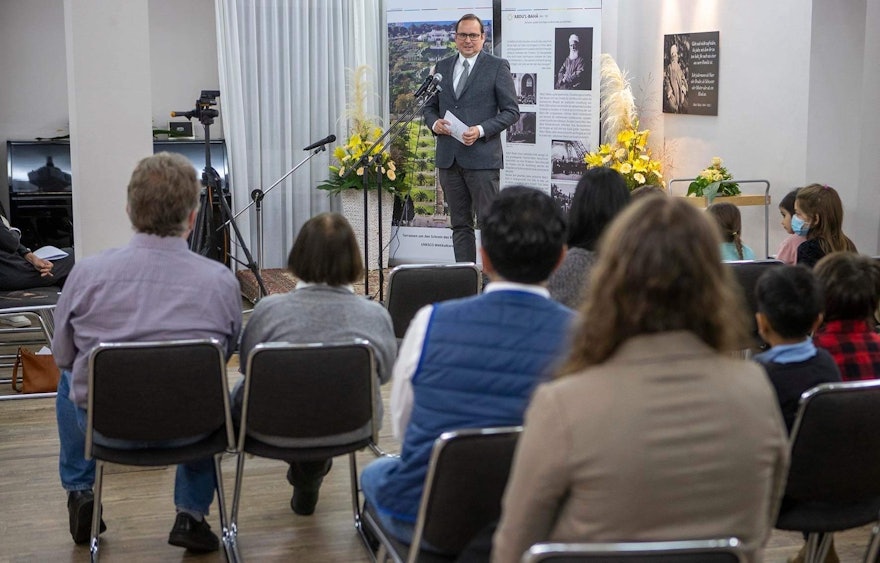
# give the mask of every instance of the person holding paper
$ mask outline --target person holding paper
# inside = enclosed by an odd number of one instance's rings
[[[71,249],[64,249],[68,256],[50,261],[41,258],[20,242],[20,233],[17,229],[10,227],[5,217],[0,216],[0,291],[10,291],[49,286],[62,286],[66,278],[73,266],[74,260]]]
[[[423,111],[424,120],[437,137],[435,163],[439,171],[439,180],[449,206],[455,258],[457,262],[476,262],[475,225],[475,213],[478,227],[481,211],[485,211],[498,192],[503,158],[500,133],[518,121],[519,112],[514,85],[508,61],[482,51],[485,39],[483,23],[475,14],[466,14],[459,19],[456,25],[455,42],[459,53],[437,62],[435,71],[442,75],[441,90],[429,100]],[[459,135],[453,136],[453,124],[457,119],[467,126]]]

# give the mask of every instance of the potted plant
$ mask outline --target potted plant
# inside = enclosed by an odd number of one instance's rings
[[[721,158],[716,156],[708,167],[701,171],[696,179],[688,185],[687,196],[706,197],[707,203],[711,204],[715,197],[722,196],[729,197],[739,195],[741,192],[737,183],[732,182],[732,174],[723,166],[723,162]]]
[[[604,166],[614,169],[623,176],[630,190],[645,185],[653,185],[665,187],[661,170],[662,164],[654,158],[648,145],[649,130],[639,130],[639,120],[634,98],[628,79],[610,55],[604,53],[601,57],[601,87],[600,112],[605,142],[595,151],[587,153],[584,158],[588,168]]]
[[[376,256],[380,243],[386,249],[391,236],[391,222],[395,195],[404,195],[408,188],[404,181],[404,174],[393,155],[394,151],[383,143],[375,144],[384,131],[377,124],[380,119],[366,115],[365,102],[369,93],[369,67],[364,65],[351,72],[351,97],[347,114],[350,128],[346,143],[335,148],[327,179],[316,188],[328,191],[328,195],[339,195],[343,213],[351,224],[362,250],[365,242],[365,232],[369,234],[369,250],[371,256]],[[378,238],[379,225],[378,218],[379,197],[377,193],[380,181],[382,189],[382,242]],[[367,224],[364,226],[364,196],[365,176],[367,193]],[[387,266],[388,254],[383,255],[383,267]],[[369,159],[362,159],[367,152],[371,150]],[[374,269],[374,264],[365,264],[368,269]]]

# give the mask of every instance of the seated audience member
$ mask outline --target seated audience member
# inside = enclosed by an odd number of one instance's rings
[[[775,390],[787,429],[790,433],[796,416],[801,395],[806,391],[822,383],[841,381],[839,369],[830,354],[825,350],[814,346],[811,335],[821,323],[824,300],[818,281],[810,270],[802,266],[788,266],[768,269],[759,279],[755,289],[757,305],[756,316],[759,334],[772,348],[754,357],[765,369]]]
[[[660,196],[664,197],[667,196],[667,191],[660,186],[652,184],[646,184],[636,188],[631,191],[631,203],[644,197],[653,196]]]
[[[224,344],[228,358],[235,349],[241,325],[241,300],[238,281],[227,267],[190,251],[186,240],[194,225],[201,188],[191,162],[178,154],[160,153],[139,161],[128,186],[127,211],[135,233],[128,245],[83,260],[72,269],[55,311],[56,330],[51,346],[62,375],[57,392],[56,406],[60,445],[60,481],[67,492],[70,532],[76,544],[85,544],[89,539],[94,500],[92,491],[96,462],[84,459],[86,412],[88,397],[88,362],[92,348],[103,342],[151,341],[214,338]],[[175,483],[176,519],[167,542],[197,552],[218,550],[219,542],[205,519],[214,496],[216,485],[212,457],[178,466]],[[131,443],[131,449],[145,447],[144,443]],[[104,440],[96,435],[96,443]]]
[[[792,232],[805,237],[806,241],[797,247],[797,263],[812,267],[824,256],[832,252],[842,251],[857,252],[855,244],[847,237],[842,228],[844,213],[839,195],[835,189],[826,185],[812,184],[798,190],[794,203],[795,215],[791,220]]]
[[[825,320],[814,336],[814,342],[817,346],[828,350],[838,366],[843,380],[848,381],[874,379],[880,376],[880,335],[873,330],[873,315],[877,309],[880,292],[880,265],[875,259],[849,252],[836,252],[826,256],[816,264],[815,273],[821,284],[825,295]]]
[[[742,226],[741,215],[738,207],[730,203],[716,203],[709,206],[707,211],[715,220],[722,238],[721,248],[721,259],[725,261],[754,260],[755,256],[751,248],[744,244],[741,237]]]
[[[443,432],[457,429],[519,425],[533,388],[546,376],[563,349],[574,312],[551,300],[544,284],[564,255],[565,221],[553,198],[535,189],[512,186],[501,191],[482,220],[482,261],[491,281],[482,295],[440,303],[420,309],[407,331],[394,370],[391,403],[394,435],[403,442],[401,458],[379,458],[364,469],[361,482],[366,502],[370,504],[386,529],[400,541],[410,543],[434,440]]]
[[[494,539],[493,562],[518,563],[524,551],[537,542],[597,542],[675,540],[734,536],[742,540],[749,561],[757,561],[773,526],[787,471],[788,441],[773,390],[761,366],[729,355],[749,340],[748,319],[730,271],[720,261],[718,230],[704,213],[678,198],[649,198],[631,205],[612,223],[601,242],[590,288],[568,357],[555,380],[539,387],[530,403],[503,502],[501,519]]]
[[[601,233],[611,221],[630,201],[630,193],[622,176],[615,170],[605,167],[597,167],[586,170],[578,183],[573,199],[568,218],[568,250],[562,263],[549,278],[547,286],[552,298],[571,308],[577,308],[582,301],[584,292],[589,284],[589,275],[596,258],[595,249]]]
[[[41,259],[20,242],[20,232],[16,229],[10,227],[5,217],[0,216],[0,291],[9,291],[50,286],[62,286],[74,263],[73,250],[69,248],[63,249],[68,253],[67,257],[51,261]]]
[[[782,242],[774,258],[786,264],[795,264],[797,261],[797,248],[807,239],[800,234],[794,232],[792,225],[792,220],[795,214],[794,204],[798,192],[800,188],[796,188],[785,195],[780,202],[778,207],[782,218],[781,225],[788,235]]]
[[[300,231],[289,254],[288,269],[300,280],[293,292],[268,296],[258,302],[244,330],[240,348],[241,365],[246,366],[246,359],[256,345],[266,342],[310,343],[314,342],[333,343],[349,342],[357,338],[367,340],[373,345],[379,380],[376,386],[377,417],[381,420],[382,402],[378,384],[388,382],[397,351],[397,344],[390,316],[383,306],[355,294],[352,285],[363,275],[363,264],[355,236],[348,221],[339,213],[322,213],[308,220]],[[331,469],[332,459],[290,463],[286,479],[294,487],[290,504],[293,511],[301,516],[314,513],[323,479]],[[240,382],[233,392],[233,408],[236,418],[240,417],[243,399],[243,386]],[[278,447],[292,445],[277,442]],[[274,443],[268,436],[265,442]]]

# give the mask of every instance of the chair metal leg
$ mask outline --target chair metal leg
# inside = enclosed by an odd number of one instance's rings
[[[234,485],[232,510],[229,525],[228,534],[224,534],[224,545],[228,545],[231,550],[234,561],[242,561],[242,559],[237,542],[237,534],[238,516],[243,478],[244,465],[246,454],[243,452],[236,452],[237,457],[236,464],[236,476]]]
[[[878,555],[880,555],[880,522],[878,522],[873,526],[870,542],[869,542],[864,560],[865,563],[878,563]]]
[[[104,464],[102,460],[96,460],[94,492],[94,502],[92,514],[90,545],[90,560],[95,563],[99,560],[99,543],[100,523],[102,515],[102,496],[103,474]]]
[[[371,441],[368,447],[376,457],[398,457],[400,455],[390,454],[385,451],[377,444]]]
[[[221,465],[223,453],[222,452],[214,456],[214,463],[218,504],[218,508],[224,553],[228,562],[233,563],[238,561],[234,546],[234,537],[231,536],[226,505],[225,494],[223,486],[222,471]]]
[[[356,456],[355,452],[350,452],[349,457],[350,475],[352,504],[354,523],[355,528],[368,555],[373,563],[376,563],[377,559],[374,553],[366,532],[360,506],[360,491],[358,479]]]
[[[830,533],[825,533],[813,532],[808,535],[806,544],[805,563],[823,563],[828,552],[834,535]]]

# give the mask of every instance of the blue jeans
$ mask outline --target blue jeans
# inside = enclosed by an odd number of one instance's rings
[[[380,510],[376,502],[379,495],[379,484],[382,476],[394,465],[400,463],[400,459],[389,457],[380,457],[372,462],[363,469],[360,479],[365,502],[373,507],[372,513],[376,516],[385,532],[397,540],[409,545],[412,541],[415,527],[414,523],[402,521],[391,516]]]
[[[66,491],[92,490],[95,478],[95,461],[85,459],[85,434],[87,415],[86,410],[76,406],[69,398],[71,373],[64,369],[58,387],[56,401],[56,413],[60,443],[59,472],[62,485]],[[195,514],[207,515],[214,496],[216,485],[213,458],[208,458],[197,461],[178,465],[175,480],[174,502],[177,509]],[[202,437],[164,442],[140,443],[109,439],[95,433],[95,442],[112,447],[136,449],[151,446],[178,446],[197,441]]]

